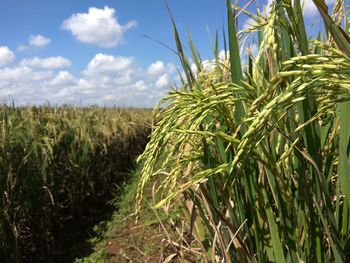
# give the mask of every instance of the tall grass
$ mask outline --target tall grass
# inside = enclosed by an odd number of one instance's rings
[[[150,131],[147,123],[151,116],[147,110],[86,108],[85,109],[40,107],[19,108],[11,106],[0,106],[0,191],[1,195],[0,210],[0,262],[48,262],[61,253],[66,253],[63,246],[80,227],[88,222],[86,217],[95,217],[94,209],[102,206],[102,202],[110,195],[114,185],[122,182],[136,154],[140,152],[145,144]]]
[[[172,235],[168,234],[168,242],[177,249],[176,256],[182,260],[191,258],[195,261],[214,262],[341,262],[349,261],[350,240],[349,209],[350,183],[350,164],[349,160],[350,144],[350,48],[348,14],[344,1],[337,0],[332,14],[328,15],[328,8],[323,0],[314,0],[323,18],[327,35],[313,41],[307,33],[302,12],[302,3],[298,0],[275,0],[271,6],[268,14],[251,14],[246,10],[241,10],[257,22],[244,32],[237,32],[231,2],[227,1],[228,33],[224,38],[224,47],[228,47],[229,56],[220,57],[216,55],[210,68],[204,68],[192,41],[190,41],[191,58],[187,57],[174,23],[175,40],[187,80],[182,88],[172,91],[160,104],[166,102],[164,107],[154,110],[158,121],[155,126],[151,140],[139,160],[143,165],[138,194],[139,205],[147,184],[155,182],[157,186],[155,207],[162,208],[167,214],[172,209],[181,207],[182,211],[178,216],[179,223],[169,218],[174,230]],[[257,57],[249,56],[244,65],[239,49],[246,34],[257,35],[257,42],[260,48]],[[196,75],[191,69],[189,61],[194,61],[199,71]],[[214,53],[219,54],[218,47]]]

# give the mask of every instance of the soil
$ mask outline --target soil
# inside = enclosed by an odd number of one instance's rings
[[[109,262],[140,262],[144,263],[151,262],[163,262],[169,253],[162,244],[165,239],[164,235],[158,224],[150,225],[146,225],[141,222],[137,224],[131,219],[126,222],[116,227],[116,228],[108,238],[106,246],[107,256]]]

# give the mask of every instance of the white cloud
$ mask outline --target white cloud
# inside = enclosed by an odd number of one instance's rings
[[[88,13],[80,13],[74,14],[68,19],[63,22],[62,28],[71,32],[78,40],[82,42],[91,44],[95,44],[102,47],[108,48],[117,46],[123,42],[123,36],[126,31],[131,28],[135,27],[137,23],[133,20],[124,25],[119,24],[116,14],[114,9],[106,6],[105,5],[104,9],[100,9],[93,7],[89,8]]]
[[[169,88],[171,84],[170,85],[170,80],[168,75],[166,74],[164,74],[160,76],[159,77],[156,82],[155,84],[157,88],[161,89],[164,88]]]
[[[116,57],[100,53],[95,55],[95,56],[90,62],[87,67],[87,69],[84,73],[88,74],[92,72],[97,73],[106,72],[121,71],[125,70],[129,67],[130,67],[133,62],[133,59],[129,57]]]
[[[88,64],[86,68],[82,73],[83,78],[80,80],[71,96],[76,97],[83,96],[85,103],[112,104],[134,106],[145,106],[149,107],[154,106],[157,101],[164,96],[169,88],[169,83],[174,83],[176,78],[175,66],[170,63],[166,63],[162,61],[157,61],[153,63],[148,67],[144,68],[137,64],[132,57],[114,56],[100,53],[95,55]]]
[[[202,69],[208,71],[209,71],[215,68],[215,59],[211,60],[203,60],[202,63]],[[197,65],[193,62],[190,66],[193,73],[196,74],[198,73],[198,69]],[[220,59],[224,59],[225,57],[225,51],[223,50],[222,49],[219,53],[219,57]],[[227,57],[229,54],[229,52],[227,52]]]
[[[24,51],[29,49],[33,47],[43,47],[48,45],[51,43],[51,39],[48,38],[39,34],[40,35],[30,35],[29,40],[28,38],[28,43],[27,45],[19,44],[17,48],[18,51]]]
[[[25,83],[29,81],[38,81],[46,79],[52,76],[52,72],[48,71],[33,71],[31,68],[27,67],[23,67],[19,66],[21,67],[11,67],[13,68],[8,67],[1,69],[0,70],[0,81],[3,82],[13,82],[13,84],[18,83]]]
[[[314,5],[313,1],[307,0],[308,1],[304,1],[303,6],[304,9],[303,10],[304,15],[309,17],[313,17],[317,15],[318,13],[317,7]]]
[[[135,75],[135,73],[134,71],[129,69],[130,70],[125,71],[124,74],[119,75],[114,77],[114,79],[113,80],[116,85],[125,85],[131,83]]]
[[[138,81],[133,85],[132,86],[138,90],[143,91],[147,89],[148,88],[145,82],[146,81],[140,80]]]
[[[89,62],[86,68],[82,73],[83,77],[90,82],[90,85],[102,87],[100,88],[111,86],[121,86],[132,85],[133,81],[138,78],[142,78],[142,70],[138,66],[134,64],[134,59],[131,57],[115,56],[99,53]]]
[[[151,64],[148,68],[148,73],[152,75],[156,75],[164,72],[165,68],[164,62],[162,61],[156,61],[156,62]]]
[[[62,86],[73,85],[77,83],[76,79],[74,77],[70,72],[64,71],[60,71],[55,77],[55,78],[51,80],[48,84],[50,85],[57,86]]]
[[[76,88],[75,92],[78,93],[87,94],[92,92],[95,87],[91,82],[85,79],[79,79],[77,86],[74,88]]]
[[[26,46],[22,44],[20,44],[19,46],[18,44],[17,51],[24,51],[28,49],[28,46]]]
[[[159,61],[159,60],[154,63],[153,63],[149,66],[147,71],[148,73],[149,74],[153,76],[162,74],[167,73],[172,73],[175,71],[175,67],[172,63],[168,63],[166,66],[165,63],[163,61]]]
[[[215,69],[216,65],[215,61],[211,60],[205,60],[202,62],[203,68],[204,70],[209,71]]]
[[[221,60],[225,60],[224,59],[229,57],[229,51],[227,50],[225,55],[225,50],[221,50],[219,53],[219,57]]]
[[[10,50],[7,46],[0,46],[0,66],[4,66],[9,64],[15,61],[15,56],[14,52]]]
[[[45,37],[41,35],[31,35],[29,38],[29,44],[30,46],[41,47],[49,45],[51,43],[51,39]]]
[[[39,103],[46,103],[46,95],[44,92],[43,85],[46,81],[52,77],[52,71],[35,71],[28,67],[24,67],[16,66],[14,67],[7,67],[0,70],[0,102],[2,103],[6,101],[9,102],[15,101],[14,102],[19,105],[23,105]]]
[[[59,68],[68,67],[71,65],[71,62],[67,59],[61,56],[60,56],[55,57],[41,58],[35,57],[31,59],[25,59],[20,62],[20,66],[24,66],[40,68],[47,69],[55,69]]]
[[[303,8],[303,12],[304,16],[311,18],[315,17],[315,16],[319,15],[319,12],[317,8],[312,0],[305,0],[300,2]],[[336,0],[325,0],[326,4],[330,7],[334,5],[335,1]],[[292,4],[294,4],[294,1],[292,0]]]
[[[193,62],[193,64],[192,62],[190,66],[193,73],[196,74],[198,73],[198,69],[197,65]]]
[[[67,70],[57,70],[58,65],[63,63],[53,63],[51,58],[36,58],[23,60],[13,67],[0,68],[0,102],[9,101],[13,101],[18,105],[38,104],[49,103],[56,105],[66,104],[81,105],[90,105],[94,104],[110,106],[115,105],[120,106],[153,107],[158,100],[166,95],[170,83],[175,83],[177,74],[175,70],[170,70],[174,67],[172,64],[161,61],[157,61],[151,64],[160,64],[164,65],[163,72],[159,71],[158,74],[148,74],[149,67],[143,67],[137,64],[132,57],[116,56],[99,53],[94,56],[80,75],[74,75]]]

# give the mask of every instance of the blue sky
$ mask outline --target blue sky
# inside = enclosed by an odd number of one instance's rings
[[[12,101],[20,105],[49,103],[58,104],[126,106],[152,107],[165,94],[171,85],[177,82],[177,58],[165,48],[142,35],[146,34],[175,48],[170,20],[163,0],[141,1],[95,0],[29,0],[2,0],[0,14],[0,102]],[[169,4],[182,36],[189,29],[198,48],[205,59],[210,59],[210,34],[214,35],[216,29],[221,30],[226,18],[225,1],[210,0],[168,0]],[[317,13],[311,1],[306,0],[305,5],[305,16],[308,22],[317,19]],[[239,21],[241,27],[247,22],[247,18],[242,15]],[[239,1],[239,6],[243,7],[249,0]],[[260,2],[261,7],[267,4],[265,0]],[[257,7],[255,3],[250,7],[252,11]]]

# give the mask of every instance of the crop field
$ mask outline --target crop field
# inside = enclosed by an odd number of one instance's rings
[[[74,246],[76,241],[72,235],[84,230],[84,226],[91,224],[90,220],[96,216],[96,212],[120,185],[126,180],[135,157],[142,150],[148,139],[151,115],[148,110],[136,109],[95,108],[45,107],[26,107],[0,106],[0,191],[1,195],[0,210],[0,262],[51,262],[58,257],[65,261],[68,246]]]
[[[349,2],[344,0],[282,0],[260,1],[266,5],[263,11],[255,0],[239,1],[227,0],[225,6],[227,22],[211,40],[212,57],[204,60],[189,32],[187,45],[177,27],[175,16],[165,0],[175,39],[176,50],[161,41],[155,41],[178,55],[181,67],[177,83],[157,105],[151,114],[148,110],[134,109],[27,107],[1,106],[0,111],[0,194],[0,262],[58,262],[105,262],[240,262],[257,263],[350,262],[350,9]],[[97,217],[97,209],[105,204],[128,177],[134,159],[137,166],[128,184],[120,192],[113,216],[105,222],[106,228],[97,233],[95,251],[88,256],[74,257],[66,260],[67,248],[77,246],[76,239],[64,235],[68,233],[81,232],[80,226],[96,224],[90,220]],[[312,3],[321,19],[315,28],[305,18],[305,7]],[[249,17],[249,23],[239,27],[240,16]],[[249,6],[256,3],[256,9]]]
[[[168,216],[168,223],[172,226],[171,230],[164,227],[166,243],[174,252],[165,259],[187,262],[350,262],[350,161],[350,65],[349,10],[346,1],[336,0],[333,9],[327,8],[326,1],[314,0],[325,26],[316,36],[309,34],[304,22],[301,0],[277,0],[272,2],[267,13],[252,13],[227,1],[228,33],[224,33],[222,44],[225,48],[224,56],[220,56],[219,31],[216,35],[213,60],[204,62],[191,38],[187,49],[184,44],[173,21],[176,46],[183,68],[183,88],[171,92],[164,100],[167,106],[155,112],[158,120],[149,143],[139,160],[142,166],[136,209],[140,208],[146,189],[152,187],[154,195],[150,202]],[[236,26],[237,15],[246,13],[252,21],[248,27],[238,32]],[[256,42],[258,49],[257,55],[253,57],[250,46]],[[193,71],[192,63],[196,64],[197,72]]]

